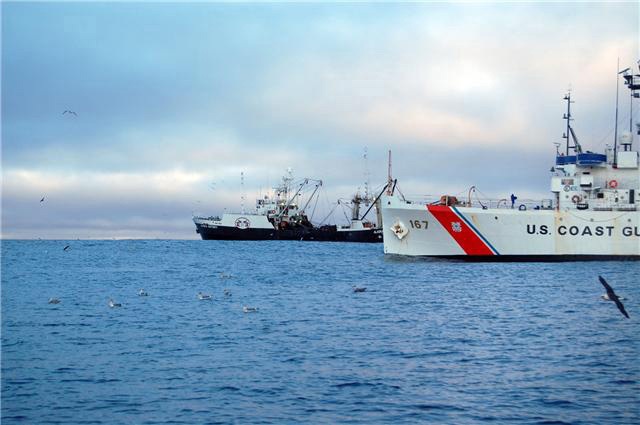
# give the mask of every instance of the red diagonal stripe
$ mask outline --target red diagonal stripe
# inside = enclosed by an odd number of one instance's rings
[[[464,251],[468,255],[475,255],[479,256],[490,255],[495,255],[492,251],[472,229],[448,206],[432,205],[427,205],[428,210],[439,222]]]

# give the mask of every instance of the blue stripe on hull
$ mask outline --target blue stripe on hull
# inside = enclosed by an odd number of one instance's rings
[[[474,231],[489,248],[493,251],[495,255],[500,255],[496,248],[478,231],[478,229],[454,206],[452,206],[453,211]]]

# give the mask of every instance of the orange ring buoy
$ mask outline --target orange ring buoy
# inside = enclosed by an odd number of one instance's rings
[[[576,194],[577,195],[573,195],[572,198],[571,197],[573,203],[575,204],[579,203],[582,199],[581,196],[580,196]]]
[[[611,180],[609,183],[609,187],[613,189],[616,189],[618,186],[618,182],[615,180]]]

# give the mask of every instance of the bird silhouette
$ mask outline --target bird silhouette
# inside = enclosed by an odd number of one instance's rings
[[[619,310],[626,318],[630,318],[618,296],[615,293],[613,289],[605,280],[602,276],[598,276],[601,283],[605,288],[607,292],[606,295],[603,295],[603,299],[615,302],[616,305]]]
[[[70,249],[70,245],[66,245],[63,249],[63,251],[68,251]]]
[[[62,115],[69,114],[76,116],[77,116],[77,113],[73,111],[69,110],[65,110],[62,114]]]
[[[40,201],[40,203],[43,203],[45,201],[45,197],[43,196]]]

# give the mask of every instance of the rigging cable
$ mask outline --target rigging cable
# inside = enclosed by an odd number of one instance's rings
[[[337,202],[326,217],[317,225],[319,226],[323,225],[324,222],[333,214],[339,203],[340,202]]]

